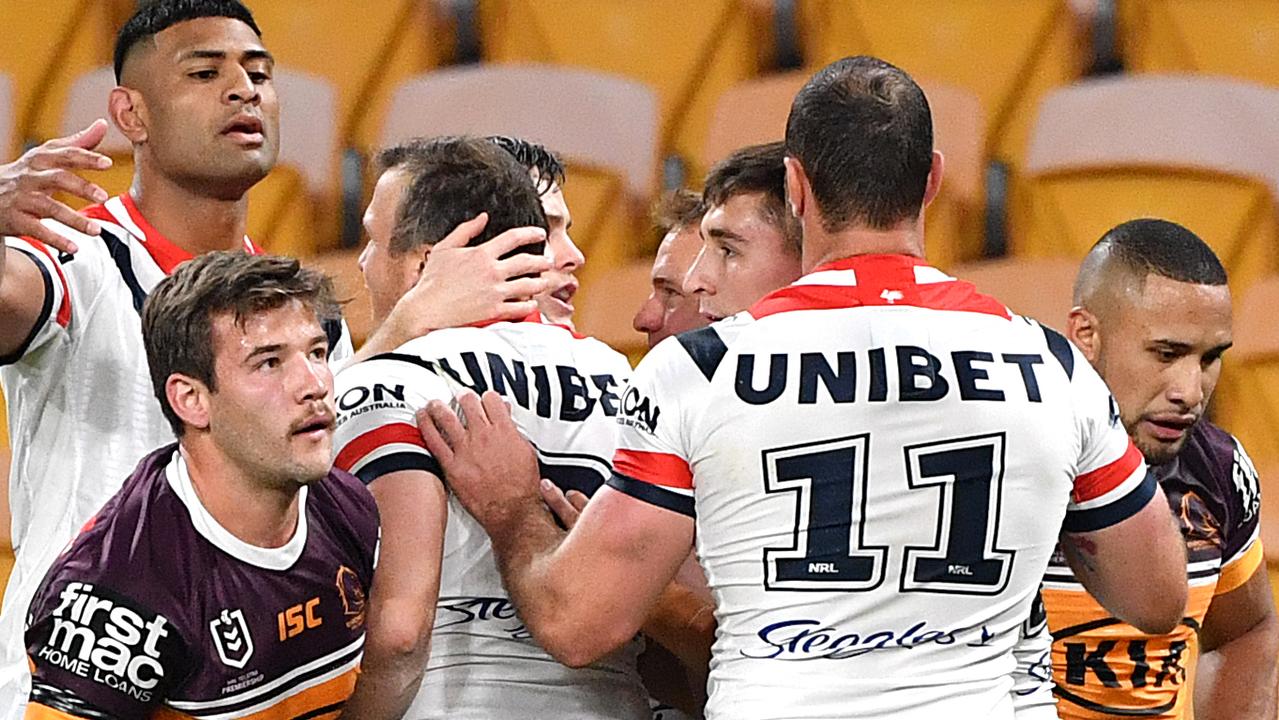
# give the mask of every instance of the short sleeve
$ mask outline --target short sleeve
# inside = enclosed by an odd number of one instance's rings
[[[62,575],[51,575],[33,602],[25,640],[32,673],[31,706],[53,711],[54,715],[84,718],[123,718],[148,717],[191,670],[189,652],[171,616],[149,607],[98,580],[84,581]]]
[[[1222,529],[1222,568],[1216,591],[1218,595],[1238,588],[1249,580],[1263,561],[1263,551],[1259,534],[1259,520],[1261,504],[1261,491],[1258,473],[1246,451],[1237,439],[1232,438],[1233,448],[1229,479],[1224,483],[1229,511],[1227,516],[1230,520]]]
[[[0,358],[0,364],[11,364],[20,360],[28,353],[43,346],[58,335],[67,332],[71,319],[71,298],[67,272],[55,251],[37,240],[27,238],[5,237],[4,242],[6,247],[27,257],[34,263],[42,277],[43,285],[43,296],[41,312],[30,334],[16,351],[7,357]]]
[[[388,473],[404,470],[423,470],[442,478],[440,466],[427,450],[416,424],[416,413],[434,399],[452,403],[454,395],[446,381],[434,372],[429,362],[410,354],[388,353],[340,370],[335,379],[335,391],[338,416],[334,442],[336,455],[334,466],[352,474],[367,484]]]
[[[622,396],[618,422],[618,444],[613,463],[613,472],[608,484],[615,489],[652,504],[689,516],[694,516],[694,482],[687,449],[681,440],[683,436],[681,400],[696,387],[694,378],[683,377],[681,362],[688,364],[686,357],[680,358],[680,345],[672,339],[662,343],[641,361]]]
[[[1117,403],[1095,370],[1080,357],[1071,381],[1080,447],[1073,490],[1063,527],[1067,532],[1091,532],[1117,524],[1141,511],[1154,495],[1157,486],[1155,478],[1149,472],[1143,457],[1129,437],[1122,423]]]

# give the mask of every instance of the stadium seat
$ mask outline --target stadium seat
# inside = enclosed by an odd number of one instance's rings
[[[249,236],[268,251],[304,257],[337,244],[337,139],[334,91],[325,80],[284,68],[276,68],[275,83],[280,99],[281,146],[278,165],[269,176],[250,191]],[[115,83],[112,68],[102,67],[80,77],[73,83],[59,132],[71,133],[106,115],[107,98]],[[87,175],[113,195],[127,191],[132,179],[132,147],[113,125],[99,148],[114,158],[115,166],[106,172]]]
[[[917,79],[929,99],[935,131],[935,145],[946,157],[941,193],[926,213],[927,254],[933,264],[944,267],[981,258],[983,248],[984,170],[985,117],[979,99],[967,90],[925,79]],[[787,118],[793,98],[811,75],[807,71],[797,71],[740,83],[722,94],[716,102],[702,155],[702,164],[708,167],[740,147],[783,139]]]
[[[639,258],[608,270],[596,276],[593,282],[584,285],[576,301],[576,327],[581,333],[597,338],[630,358],[634,366],[647,350],[647,337],[635,331],[632,325],[633,315],[647,299],[652,289],[651,280],[652,258]]]
[[[1226,355],[1223,377],[1214,401],[1214,419],[1239,438],[1257,465],[1279,470],[1279,436],[1273,430],[1279,426],[1279,329],[1274,320],[1275,308],[1279,307],[1279,274],[1254,283],[1235,303],[1237,310],[1234,325],[1234,346]],[[1279,490],[1273,497],[1279,501]],[[1274,549],[1279,552],[1279,542]]]
[[[8,427],[6,410],[2,391],[0,393],[0,592],[2,592],[14,562],[11,533],[11,517],[8,499],[9,493],[9,480],[11,456],[8,439]]]
[[[296,0],[245,0],[263,33],[263,42],[282,65],[323,78],[335,87],[337,100],[338,136],[344,146],[352,146],[367,152],[375,148],[392,90],[403,80],[438,65],[452,54],[452,37],[439,3],[422,0],[330,0],[303,2]]]
[[[1279,90],[1226,79],[1179,76],[1143,76],[1134,78],[1090,81],[1051,94],[1042,105],[1030,147],[1023,186],[1012,214],[1011,252],[1017,255],[1082,257],[1104,231],[1128,219],[1155,216],[1180,223],[1197,233],[1217,251],[1230,274],[1232,288],[1239,294],[1257,279],[1279,269],[1275,192],[1279,185]]]
[[[333,279],[335,292],[339,301],[343,303],[343,313],[352,335],[353,343],[358,347],[366,340],[372,329],[372,320],[370,300],[358,262],[360,248],[328,252],[313,256],[304,261],[307,266],[325,273]]]
[[[956,266],[947,270],[951,275],[973,283],[982,293],[993,296],[1017,314],[1036,319],[1042,324],[1060,331],[1064,331],[1072,304],[1073,285],[1079,266],[1078,260],[1064,258],[1001,258]]]
[[[71,83],[82,73],[111,61],[117,19],[115,6],[100,0],[4,0],[0,5],[0,26],[7,29],[4,43],[0,45],[0,71],[13,79],[14,119],[19,140],[23,142],[43,141],[56,136]]]
[[[1223,75],[1279,86],[1279,5],[1271,0],[1124,0],[1118,4],[1121,49],[1126,68],[1131,72],[1144,73],[1190,72]]]
[[[18,145],[16,136],[14,132],[14,119],[16,108],[14,103],[13,86],[12,80],[6,75],[0,73],[0,152],[4,152],[4,158],[9,159],[17,156]]]
[[[531,65],[495,65],[456,68],[424,74],[402,85],[394,95],[380,142],[388,146],[412,137],[457,134],[507,134],[542,143],[563,158],[569,171],[563,191],[574,221],[572,235],[589,260],[578,276],[584,283],[596,273],[644,252],[638,239],[646,236],[646,206],[656,171],[657,100],[647,86],[624,78],[579,69]]]
[[[1268,465],[1262,465],[1257,468],[1260,481],[1262,505],[1259,538],[1262,543],[1266,561],[1271,567],[1272,577],[1278,569],[1279,560],[1279,462]]]
[[[1044,94],[1079,77],[1087,54],[1080,23],[1067,0],[932,0],[928,2],[886,2],[882,0],[798,0],[799,16],[809,66],[816,68],[847,55],[869,54],[885,59],[913,75],[963,87],[980,98],[987,120],[987,154],[990,159],[1002,161],[1015,169],[1020,166],[1035,108]]]
[[[757,74],[771,51],[770,16],[766,5],[755,0],[612,0],[478,0],[483,55],[488,62],[505,63],[537,62],[580,67],[622,75],[651,85],[657,93],[661,110],[660,146],[664,157],[675,153],[687,164],[685,178],[689,184],[699,183],[705,169],[698,162],[714,101],[726,88]]]

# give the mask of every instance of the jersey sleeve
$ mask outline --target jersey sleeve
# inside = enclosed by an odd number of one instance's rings
[[[1232,438],[1233,448],[1229,478],[1224,484],[1227,491],[1228,521],[1222,528],[1222,567],[1215,594],[1224,594],[1240,587],[1251,578],[1263,561],[1263,550],[1259,534],[1259,520],[1261,509],[1261,491],[1258,473],[1243,446],[1237,439]]]
[[[27,717],[69,717],[94,719],[148,717],[190,671],[191,655],[170,613],[151,608],[116,588],[126,585],[122,580],[109,581],[106,573],[90,570],[79,580],[65,571],[73,565],[67,564],[53,572],[32,603],[25,640],[32,676],[32,686]]]
[[[352,474],[367,484],[388,473],[404,470],[423,470],[442,478],[442,469],[426,448],[416,424],[416,413],[434,399],[452,403],[454,395],[446,381],[434,372],[429,363],[415,355],[388,353],[340,370],[335,379],[335,391],[338,416],[334,442],[336,455],[334,466]]]
[[[1149,473],[1144,458],[1129,437],[1122,423],[1117,403],[1097,373],[1075,349],[1077,360],[1071,382],[1080,447],[1073,490],[1063,527],[1067,532],[1090,532],[1114,525],[1134,515],[1144,508],[1154,494],[1157,486],[1155,478]]]
[[[659,345],[640,363],[623,394],[618,415],[618,444],[608,485],[635,498],[691,517],[695,515],[693,477],[688,452],[683,441],[681,397],[693,388],[695,380],[681,371],[676,341],[671,339]]]
[[[9,356],[0,358],[0,364],[11,364],[23,358],[26,354],[43,346],[58,335],[66,333],[70,324],[72,310],[70,289],[67,270],[55,250],[36,240],[28,238],[4,237],[4,244],[8,249],[24,255],[32,261],[42,276],[43,286],[43,295],[41,311],[31,332],[18,349]]]

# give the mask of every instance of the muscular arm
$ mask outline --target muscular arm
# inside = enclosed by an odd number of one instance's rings
[[[380,512],[382,533],[379,560],[370,592],[365,653],[358,682],[342,717],[366,719],[400,718],[416,695],[426,668],[439,588],[444,531],[447,516],[446,493],[440,479],[422,470],[403,470],[380,476],[369,485]]]
[[[1182,618],[1188,594],[1184,543],[1169,510],[1163,491],[1156,484],[1154,493],[1139,512],[1115,524],[1095,531],[1077,533],[1063,532],[1060,544],[1075,575],[1089,592],[1114,616],[1149,634],[1163,634],[1171,631]]]
[[[41,316],[48,291],[43,275],[34,260],[19,250],[0,245],[0,357],[10,357],[18,351],[31,335]]]
[[[1264,562],[1242,586],[1213,598],[1200,632],[1201,651],[1193,696],[1196,720],[1273,720],[1276,715],[1276,688],[1279,683],[1279,627],[1266,566]]]
[[[650,610],[691,551],[694,527],[692,518],[640,501],[606,486],[597,493],[566,538],[541,502],[536,459],[511,419],[509,409],[497,393],[486,392],[482,401],[470,392],[458,399],[467,421],[466,427],[443,403],[431,402],[426,418],[419,412],[419,425],[428,449],[439,461],[457,498],[488,532],[506,588],[535,640],[559,661],[574,668],[586,665],[622,646],[639,631]]]

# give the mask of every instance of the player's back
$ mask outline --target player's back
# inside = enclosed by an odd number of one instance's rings
[[[767,298],[749,312],[665,342],[642,364],[624,402],[628,427],[615,469],[643,474],[671,447],[688,462],[687,489],[665,488],[686,497],[685,510],[696,514],[698,553],[716,598],[719,631],[712,664],[710,716],[720,718],[788,718],[1011,717],[1011,650],[1062,526],[1078,476],[1089,471],[1090,423],[1108,425],[1108,393],[1065,339],[933,269],[899,258],[865,258],[815,274]],[[1110,454],[1127,456],[1122,431],[1108,440]],[[1085,522],[1090,495],[1082,494],[1071,511]],[[1128,465],[1125,476],[1098,482],[1108,491],[1135,471]],[[1099,405],[1087,420],[1077,407],[1084,400]]]
[[[449,400],[465,389],[498,391],[508,402],[517,425],[536,450],[543,475],[564,488],[592,493],[608,478],[616,442],[615,423],[630,368],[625,358],[596,340],[580,337],[561,327],[530,321],[437,331],[338,374],[338,466],[346,466],[369,483],[385,468],[404,467],[391,460],[397,453],[426,451],[394,441],[394,431],[383,435],[388,442],[360,441],[362,437],[376,438],[390,426],[412,422],[412,413],[431,399]],[[503,587],[485,531],[450,494],[438,601],[429,662],[422,688],[405,718],[555,717],[569,719],[646,717],[648,707],[635,667],[636,644],[587,668],[571,669],[561,665],[534,643]]]

